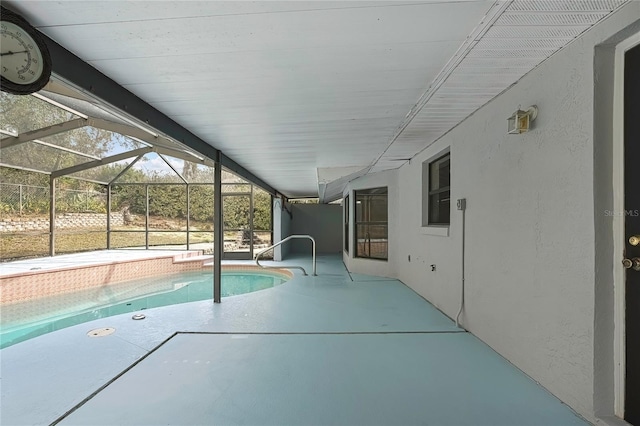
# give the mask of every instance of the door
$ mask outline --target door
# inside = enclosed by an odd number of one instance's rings
[[[237,194],[229,195],[223,194],[222,202],[223,208],[223,222],[224,248],[223,259],[252,259],[253,255],[253,231],[252,208],[252,199],[250,191],[248,194]]]
[[[626,354],[625,395],[625,420],[634,425],[640,425],[640,135],[638,124],[640,117],[640,44],[625,53],[624,86],[624,166],[625,170],[624,185],[625,209],[624,213],[625,223],[625,258],[624,265],[626,269],[625,300],[626,334],[625,338]]]

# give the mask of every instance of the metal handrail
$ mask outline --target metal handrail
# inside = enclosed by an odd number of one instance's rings
[[[313,276],[317,276],[316,271],[316,243],[314,238],[308,235],[292,235],[287,237],[275,244],[260,251],[255,255],[256,265],[263,268],[268,269],[280,269],[281,267],[274,266],[270,267],[261,265],[259,261],[260,256],[266,252],[292,239],[297,239],[304,238],[312,240],[312,256]],[[307,276],[306,270],[302,267],[298,266],[286,266],[286,268],[293,269],[298,269],[302,270],[304,275]]]

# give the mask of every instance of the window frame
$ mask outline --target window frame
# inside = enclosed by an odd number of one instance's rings
[[[451,224],[451,201],[449,201],[449,222],[443,222],[440,221],[436,222],[431,220],[432,216],[432,210],[434,205],[431,201],[433,195],[441,194],[448,191],[450,200],[451,200],[451,153],[449,148],[446,148],[422,163],[422,229],[423,233],[442,236],[448,236],[448,231]],[[436,164],[449,157],[449,185],[445,187],[439,187],[435,189],[431,189],[431,177],[432,167]]]
[[[343,222],[343,250],[348,256],[349,252],[349,238],[350,240],[349,228],[350,216],[349,218],[350,211],[350,207],[349,203],[350,199],[349,195],[344,196]]]
[[[388,261],[389,255],[388,251],[389,247],[389,209],[388,186],[379,186],[381,187],[364,188],[353,191],[354,207],[353,206],[354,220],[353,232],[354,242],[354,250],[353,254],[354,258],[384,261]],[[359,251],[358,226],[382,226],[386,229],[384,242],[386,243],[385,257],[377,256],[371,256],[371,251],[370,247],[368,255],[364,255]],[[385,195],[386,207],[385,221],[358,220],[358,195]],[[384,190],[384,192],[378,193],[374,193],[378,190]],[[369,239],[369,248],[371,243]]]

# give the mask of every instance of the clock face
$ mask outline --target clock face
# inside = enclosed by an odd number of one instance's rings
[[[23,85],[30,84],[34,82],[40,78],[44,69],[44,63],[42,55],[34,39],[23,29],[11,22],[1,21],[0,26],[0,68],[2,77],[12,82]]]

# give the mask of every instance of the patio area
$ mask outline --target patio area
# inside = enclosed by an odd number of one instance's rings
[[[319,256],[317,277],[303,276],[297,270],[293,279],[272,289],[224,298],[221,304],[205,301],[145,310],[146,320],[134,321],[128,313],[74,326],[17,344],[0,351],[2,373],[1,424],[8,425],[73,424],[89,425],[224,424],[331,424],[540,425],[564,425],[587,424],[582,418],[472,335],[455,326],[454,322],[398,280],[348,273],[339,256]],[[102,337],[87,337],[88,331],[105,327],[115,328],[115,333]],[[276,263],[311,267],[311,258],[304,257]]]

